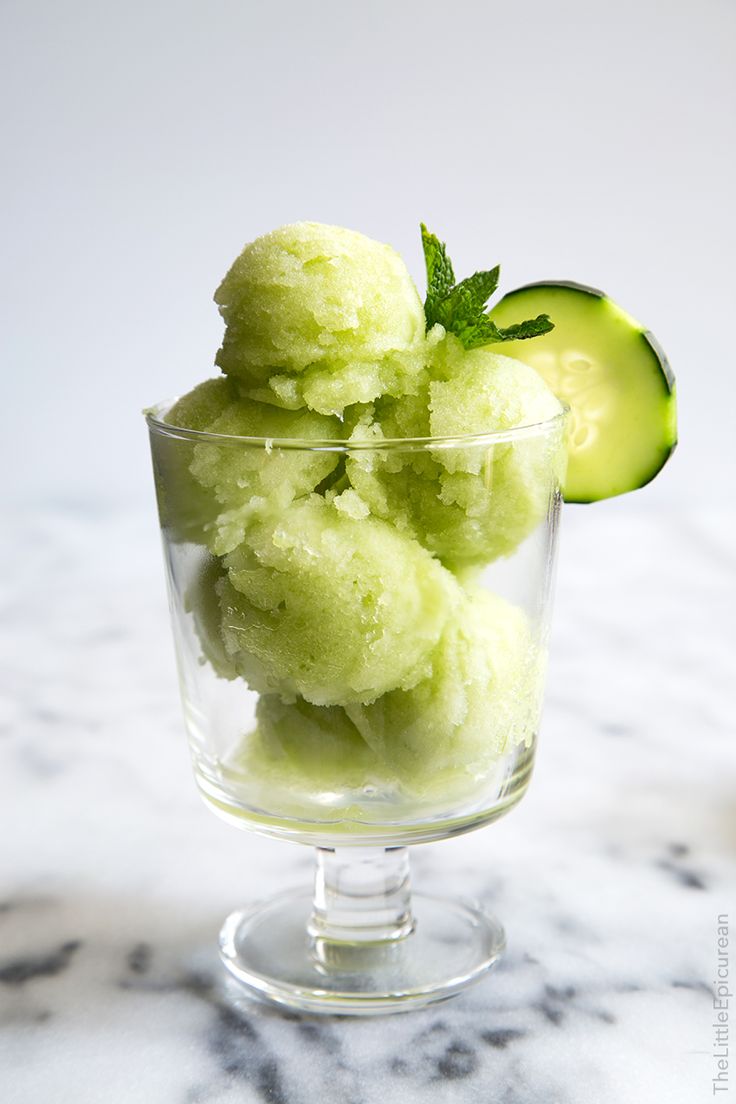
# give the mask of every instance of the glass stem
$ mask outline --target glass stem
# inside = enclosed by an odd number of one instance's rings
[[[347,847],[335,849],[318,848],[313,909],[308,932],[317,941],[339,944],[363,945],[393,943],[409,935],[414,925],[411,909],[409,863],[408,849],[404,847],[375,848],[365,847]]]

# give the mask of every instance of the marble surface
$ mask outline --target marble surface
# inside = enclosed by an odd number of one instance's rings
[[[691,1104],[712,1099],[713,999],[717,916],[734,908],[736,835],[732,636],[736,518],[715,513],[671,516],[611,504],[568,511],[564,529],[550,680],[537,770],[529,795],[507,819],[467,837],[414,849],[414,885],[477,896],[496,910],[506,925],[510,950],[497,970],[464,996],[426,1011],[377,1020],[296,1017],[258,1005],[225,985],[213,947],[224,914],[248,900],[310,879],[311,857],[306,849],[237,832],[214,818],[196,797],[184,746],[153,513],[117,516],[103,510],[57,509],[5,518],[8,540],[2,554],[2,714],[0,718],[0,1099],[6,1104],[45,1102],[167,1104],[437,1104],[470,1101],[492,1104]]]

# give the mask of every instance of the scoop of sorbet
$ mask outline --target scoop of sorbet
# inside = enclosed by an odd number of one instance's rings
[[[506,750],[533,738],[538,712],[538,663],[527,618],[520,609],[481,588],[472,587],[455,610],[431,658],[430,674],[409,690],[396,689],[368,705],[347,705],[346,712],[365,741],[385,765],[385,769],[411,788],[422,788],[439,772],[479,773]]]
[[[251,513],[267,506],[275,510],[289,504],[292,500],[312,492],[337,467],[338,453],[276,446],[265,448],[265,441],[288,439],[304,442],[335,439],[345,432],[339,420],[307,410],[287,411],[241,395],[229,379],[222,377],[202,383],[176,402],[165,417],[170,425],[210,433],[206,440],[175,440],[169,445],[164,437],[157,447],[160,459],[168,467],[167,478],[161,480],[163,494],[167,494],[166,521],[182,538],[205,544],[218,555],[226,554],[241,542]],[[241,438],[255,438],[251,443]]]
[[[346,466],[350,482],[374,515],[389,521],[400,530],[414,537],[452,568],[488,563],[511,553],[545,516],[555,475],[549,459],[559,451],[557,441],[537,434],[510,441],[468,443],[467,447],[436,448],[415,452],[368,449],[352,453]],[[381,399],[357,416],[352,441],[377,441],[392,437],[452,437],[483,435],[545,421],[561,412],[561,405],[538,374],[527,365],[483,348],[466,352],[456,338],[450,335],[433,348],[423,394],[397,399]]]
[[[281,227],[246,245],[214,294],[227,328],[216,363],[256,397],[293,410],[305,405],[324,414],[340,413],[352,403],[369,401],[380,394],[400,395],[412,390],[421,365],[425,318],[420,298],[402,259],[392,248],[353,231],[310,221]]]
[[[355,503],[348,499],[346,512],[339,498],[330,503],[315,495],[273,515],[265,515],[250,526],[246,541],[223,560],[228,576],[217,584],[222,608],[222,632],[229,659],[253,689],[286,697],[300,695],[315,704],[328,705],[372,701],[388,690],[413,686],[428,673],[428,659],[461,592],[460,583],[423,548],[379,519],[351,516]]]

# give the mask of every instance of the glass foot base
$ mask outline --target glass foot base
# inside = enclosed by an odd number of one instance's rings
[[[480,978],[496,962],[506,945],[503,929],[497,920],[475,905],[416,894],[412,894],[412,909],[416,924],[409,935],[390,943],[334,943],[308,935],[313,906],[312,893],[295,891],[230,915],[220,933],[220,952],[225,965],[236,978],[261,997],[289,1008],[315,1013],[366,1015],[405,1011],[449,998]]]

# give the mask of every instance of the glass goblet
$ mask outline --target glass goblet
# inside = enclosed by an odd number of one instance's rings
[[[446,998],[484,975],[504,949],[503,927],[478,904],[410,892],[408,845],[446,838],[487,825],[511,809],[525,793],[532,772],[542,698],[564,453],[565,413],[535,425],[466,437],[351,441],[275,440],[199,432],[167,424],[167,403],[147,413],[185,724],[197,785],[208,807],[233,826],[316,847],[315,886],[244,907],[227,918],[220,936],[221,957],[231,973],[258,995],[282,1005],[313,1012],[365,1014],[403,1010]]]

